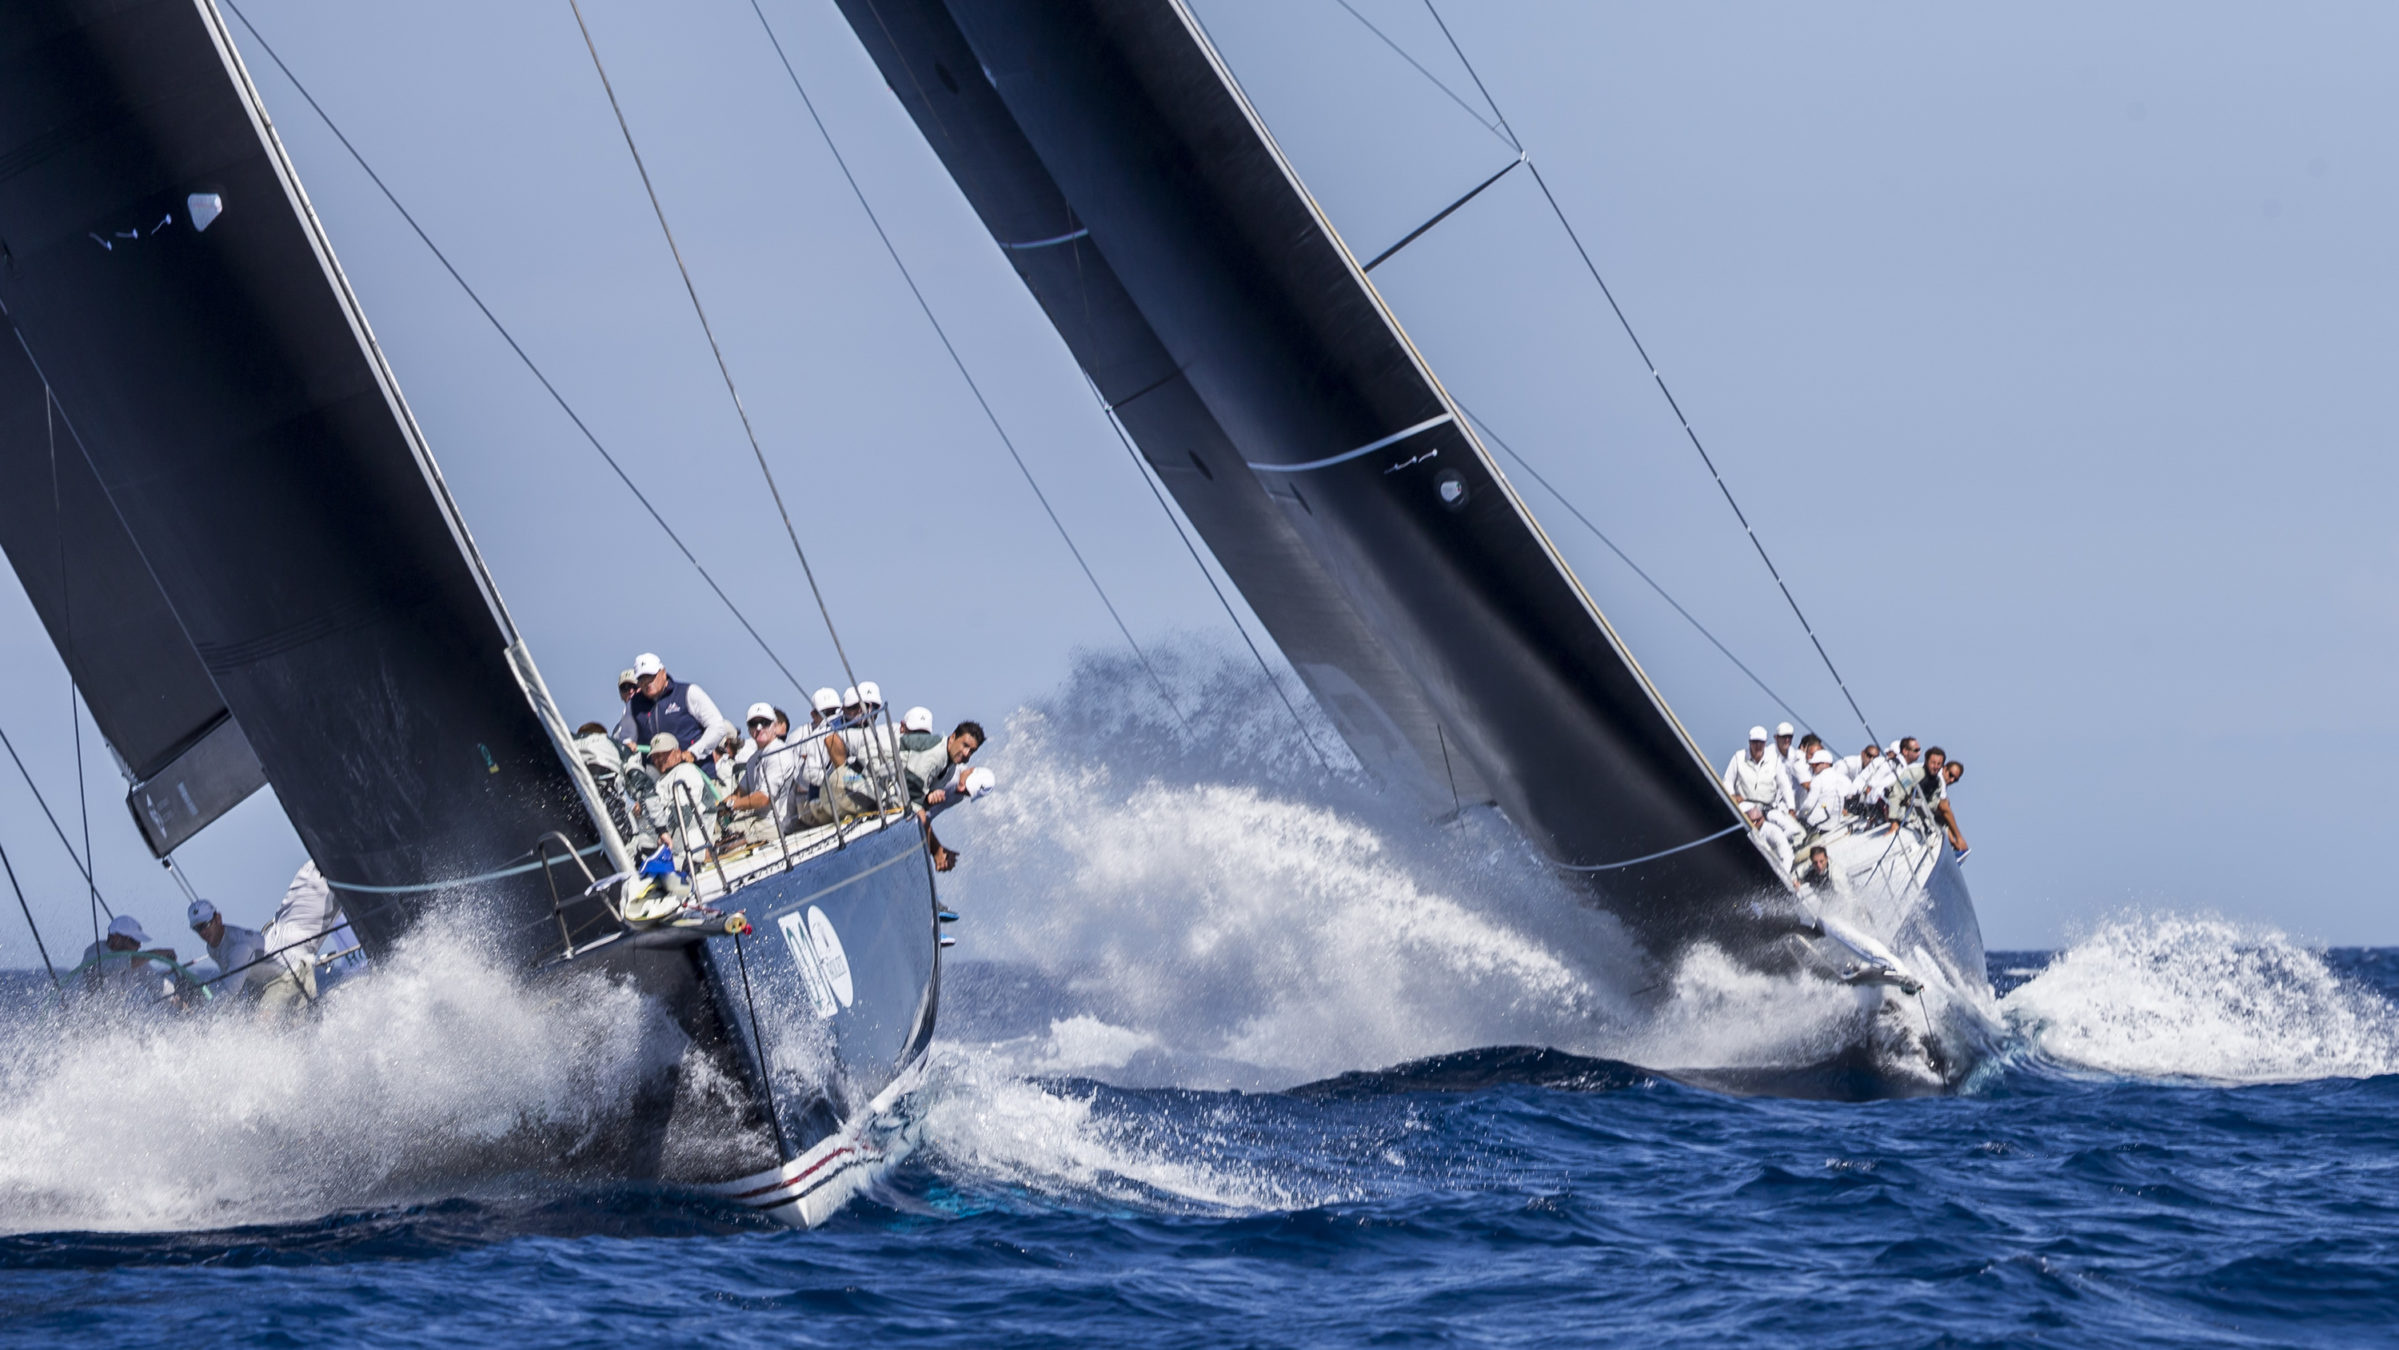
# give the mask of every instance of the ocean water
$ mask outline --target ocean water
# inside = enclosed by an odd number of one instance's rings
[[[1424,830],[1343,784],[1258,773],[1238,673],[1196,668],[1231,724],[1198,728],[1213,759],[1148,722],[1095,720],[1080,689],[1019,713],[995,746],[1003,792],[948,821],[967,858],[946,898],[964,912],[913,1155],[820,1231],[792,1232],[667,1184],[556,1173],[522,1141],[604,1129],[610,1105],[678,1049],[622,990],[519,985],[450,934],[427,933],[296,1029],[158,1022],[61,1027],[25,1008],[0,1020],[0,1341],[29,1344],[1092,1345],[1624,1344],[2222,1346],[2399,1344],[2399,951],[2307,949],[2274,930],[2165,910],[2109,916],[2060,952],[1993,955],[2008,1048],[1960,1096],[1854,1104],[1732,1098],[1631,1066],[1773,1064],[1838,1031],[1848,994],[1761,982],[1701,957],[1678,969],[1662,1010],[1626,999],[1623,949],[1491,829]]]

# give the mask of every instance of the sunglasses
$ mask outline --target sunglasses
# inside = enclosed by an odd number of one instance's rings
[[[766,718],[755,718],[748,721],[748,727],[753,730],[767,728],[773,726],[773,720]]]
[[[619,686],[620,692],[638,688],[637,682],[621,682]]]

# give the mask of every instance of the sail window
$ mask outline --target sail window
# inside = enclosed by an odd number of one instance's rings
[[[1437,478],[1437,493],[1444,504],[1454,508],[1462,505],[1468,495],[1466,486],[1462,479],[1453,472],[1445,472]]]
[[[187,212],[195,231],[204,232],[223,212],[223,203],[221,195],[216,193],[194,193],[187,196]]]

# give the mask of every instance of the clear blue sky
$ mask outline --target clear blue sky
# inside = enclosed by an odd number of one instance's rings
[[[2399,619],[2389,373],[2399,352],[2399,84],[2388,77],[2399,14],[2380,6],[1666,7],[1449,3],[1443,12],[1567,209],[1880,731],[1940,741],[1973,766],[1958,801],[1976,850],[1970,871],[1993,946],[2046,945],[2125,904],[2216,909],[2333,943],[2399,943],[2383,849],[2391,798],[2369,771],[2392,734]],[[857,660],[900,701],[991,720],[1059,683],[1074,649],[1117,638],[876,243],[742,0],[658,7],[594,0],[585,9]],[[838,681],[809,602],[564,4],[340,7],[248,0],[252,17],[809,682]],[[570,718],[612,711],[614,671],[648,648],[728,702],[795,699],[260,54],[251,66],[477,537]],[[1847,752],[1863,738],[1530,182],[1519,172],[1376,273],[1377,282],[1446,381]],[[1138,633],[1232,636],[1052,333],[825,0],[766,4],[820,108],[1001,417]],[[1330,0],[1201,5],[1232,66],[1355,250],[1370,257],[1513,154]],[[1518,485],[1713,758],[1774,710],[1526,477]],[[74,804],[63,670],[14,584],[0,582],[0,632],[19,691],[7,727],[57,804]],[[190,875],[239,916],[262,916],[301,853],[264,794],[184,850]],[[179,898],[135,839],[114,765],[86,731],[100,881],[158,933],[182,936]],[[80,888],[20,783],[0,780],[0,829],[55,944],[88,940]],[[1420,4],[1354,0],[1445,83],[1476,96]],[[15,916],[0,921],[0,961],[33,960]]]

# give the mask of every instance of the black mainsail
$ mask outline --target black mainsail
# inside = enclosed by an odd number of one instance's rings
[[[10,557],[49,621],[58,531],[73,539],[69,574],[126,609],[123,629],[93,633],[83,607],[51,626],[118,752],[138,779],[222,734],[242,739],[372,952],[436,900],[465,899],[507,935],[501,945],[526,959],[558,946],[549,879],[527,864],[537,840],[554,832],[588,856],[608,848],[580,777],[560,751],[548,701],[216,12],[195,0],[28,0],[0,28],[0,306],[13,330],[2,460],[20,470],[50,455],[38,423],[45,384],[57,416],[60,515],[9,535]]]
[[[1164,0],[838,0],[872,59],[1135,441],[1368,768],[1442,804],[1488,796],[1559,866],[1581,874],[1653,944],[1750,931],[1756,898],[1790,893],[1694,746],[1517,496],[1294,173],[1182,4]]]

